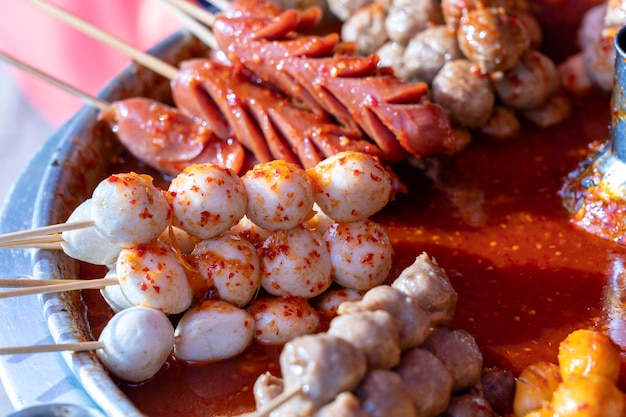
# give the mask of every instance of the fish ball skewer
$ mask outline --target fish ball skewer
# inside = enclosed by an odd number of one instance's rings
[[[254,223],[267,230],[289,230],[299,225],[312,216],[313,198],[313,190],[305,171],[300,166],[281,160],[274,160],[269,162],[259,163],[241,177],[248,196],[248,203],[246,213],[247,217]]]
[[[188,258],[189,263],[207,280],[207,288],[213,286],[217,289],[220,299],[231,303],[239,307],[247,305],[258,292],[261,284],[261,271],[259,259],[253,245],[245,239],[229,235],[223,235],[199,242]]]
[[[246,191],[241,180],[233,170],[214,163],[192,165],[186,168],[172,180],[168,190],[172,208],[172,224],[202,239],[208,239],[226,231],[239,222],[245,213],[247,201]]]
[[[96,355],[108,370],[118,377],[130,382],[141,382],[151,378],[160,370],[172,350],[174,343],[174,329],[168,317],[161,311],[149,308],[136,306],[122,311],[113,316],[104,328],[99,338],[106,348],[96,350]]]
[[[233,357],[244,351],[252,342],[254,336],[255,324],[253,317],[246,311],[224,301],[207,299],[187,310],[179,322],[175,330],[174,354],[178,359],[190,362],[211,362]]]
[[[264,344],[278,344],[285,343],[300,336],[317,332],[320,326],[320,319],[319,315],[313,307],[304,299],[296,297],[264,297],[255,300],[249,305],[248,310],[256,322],[255,339],[258,342]]]

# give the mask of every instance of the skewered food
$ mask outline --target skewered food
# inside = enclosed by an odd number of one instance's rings
[[[260,343],[265,344],[282,344],[301,336],[308,334],[316,333],[321,328],[321,321],[320,314],[311,306],[307,300],[297,297],[274,297],[269,296],[257,298],[250,303],[248,310],[255,321],[255,340]]]

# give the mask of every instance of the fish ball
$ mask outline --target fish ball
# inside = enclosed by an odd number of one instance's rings
[[[361,291],[365,291],[383,283],[387,278],[392,267],[393,249],[389,238],[383,227],[377,223],[370,220],[364,220],[347,223],[335,223],[327,231],[324,238],[329,250],[332,274],[335,282],[344,287]]]
[[[96,231],[105,239],[119,246],[128,247],[150,242],[158,237],[167,226],[171,215],[171,209],[163,193],[152,182],[152,176],[130,173],[114,174],[99,183],[92,195],[91,218],[95,223]]]
[[[291,229],[304,222],[312,215],[313,199],[313,190],[306,173],[300,166],[281,160],[274,160],[256,165],[242,176],[242,180],[248,195],[248,204],[246,214],[252,222],[270,231]]]
[[[325,291],[332,284],[330,256],[327,247],[317,232],[303,227],[299,227],[288,231],[278,230],[268,237],[259,250],[259,256],[262,270],[261,285],[268,293],[278,296],[292,296],[301,297],[306,299],[314,297]]]
[[[223,235],[199,242],[188,259],[191,263],[207,281],[209,286],[214,286],[217,290],[221,299],[240,307],[247,305],[260,288],[261,276],[260,263],[254,246],[246,240],[235,236]]]
[[[131,382],[141,382],[152,378],[161,368],[167,359],[174,345],[174,328],[166,315],[162,311],[144,307],[135,306],[124,310],[114,315],[104,328],[98,340],[105,344],[105,348],[96,350],[97,357],[109,371],[119,378]]]
[[[168,190],[170,195],[173,213],[172,224],[202,239],[207,239],[222,233],[238,223],[245,213],[247,196],[240,178],[232,169],[213,163],[204,163],[189,166],[173,179]]]
[[[285,343],[299,336],[314,333],[319,329],[320,321],[318,314],[307,301],[301,298],[293,297],[266,297],[254,300],[249,307],[249,311],[256,322],[255,338],[259,343],[268,344],[280,344]]]
[[[224,301],[208,299],[189,309],[183,316],[176,327],[175,334],[176,339],[174,347],[175,356],[179,359],[190,362],[208,362],[217,361],[233,357],[243,352],[251,343],[254,336],[255,322],[251,315],[244,310]]]
[[[373,156],[358,152],[349,151],[338,153],[320,162],[314,167],[307,170],[314,192],[315,201],[328,216],[338,222],[345,222],[362,220],[366,219],[382,209],[389,201],[392,189],[392,178],[382,163]]]
[[[97,265],[109,265],[115,263],[122,247],[111,242],[105,239],[92,227],[77,229],[62,232],[63,241],[61,244],[64,253],[73,258],[78,260]],[[67,219],[68,223],[77,221],[92,220],[91,213],[92,199],[87,199],[76,208]]]
[[[105,301],[112,310],[116,313],[128,308],[136,306],[130,302],[123,293],[120,285],[107,285],[100,290],[102,296]],[[118,278],[115,269],[114,269],[108,271],[104,278]]]
[[[193,300],[193,292],[184,270],[175,253],[167,244],[159,241],[153,243],[122,249],[116,265],[116,271],[123,293],[132,304],[145,306],[161,310],[167,314],[175,314],[183,312],[190,307]]]

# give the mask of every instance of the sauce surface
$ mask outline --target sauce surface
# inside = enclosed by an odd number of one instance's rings
[[[475,337],[481,349],[486,367],[496,366],[511,370],[516,376],[526,365],[539,360],[556,361],[557,344],[576,328],[615,329],[612,333],[616,341],[622,340],[621,323],[608,320],[604,302],[608,279],[626,263],[626,248],[588,234],[572,225],[558,194],[565,176],[574,170],[589,152],[588,143],[608,138],[609,96],[599,93],[587,96],[573,99],[573,111],[570,118],[558,126],[542,129],[525,125],[520,137],[500,142],[476,138],[469,148],[458,155],[430,160],[420,169],[408,163],[394,168],[409,188],[408,194],[400,196],[373,218],[387,229],[395,249],[394,265],[390,278],[394,278],[422,252],[426,252],[444,268],[459,296],[453,327],[467,330]],[[253,408],[252,385],[259,374],[266,371],[278,374],[277,358],[281,348],[255,345],[238,358],[213,365],[190,366],[171,360],[154,380],[138,385],[119,384],[121,388],[138,407],[150,416],[236,415]],[[571,9],[564,1],[545,1],[532,3],[542,23],[547,24],[545,48],[558,61],[575,51],[575,33],[580,16],[594,1],[577,1]],[[97,294],[85,292],[94,333],[98,334],[110,314]],[[626,388],[626,380],[622,380],[621,389]]]

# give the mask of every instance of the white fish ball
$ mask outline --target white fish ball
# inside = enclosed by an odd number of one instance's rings
[[[122,311],[114,315],[104,328],[99,338],[104,344],[105,348],[96,350],[97,357],[110,372],[121,379],[131,382],[141,382],[152,378],[161,368],[167,359],[174,345],[174,328],[166,315],[161,311],[149,308],[136,306]]]
[[[187,254],[191,253],[195,247],[196,244],[202,240],[192,235],[186,231],[177,227],[172,226],[164,230],[162,234],[159,236],[159,240],[169,244],[177,249],[180,253]]]
[[[92,194],[91,218],[95,223],[96,230],[104,239],[123,247],[127,247],[149,242],[157,238],[167,226],[171,215],[170,207],[163,193],[152,182],[151,176],[132,173],[115,174],[100,182]]]
[[[392,189],[392,178],[382,163],[373,156],[353,151],[347,151],[338,153],[320,162],[314,167],[307,170],[314,192],[315,201],[328,216],[338,222],[356,221],[368,218],[382,209],[389,201]]]
[[[122,247],[107,240],[100,236],[94,227],[87,227],[79,229],[64,231],[62,234],[63,241],[61,244],[63,250],[66,254],[74,259],[97,265],[109,265],[115,263]],[[77,207],[68,218],[66,222],[71,222],[87,220],[92,220],[91,213],[92,199],[87,199]]]
[[[310,301],[317,311],[330,316],[334,316],[338,314],[339,306],[344,302],[355,302],[361,300],[363,297],[365,292],[342,287],[336,287],[338,288],[331,287],[331,288]]]
[[[238,236],[246,239],[254,244],[261,244],[271,233],[271,232],[255,224],[245,215],[244,215],[242,219],[234,226],[225,233],[228,234]]]
[[[216,288],[221,299],[240,307],[247,305],[260,288],[261,278],[261,272],[259,260],[254,246],[247,240],[232,235],[224,235],[201,241],[195,248],[188,259],[188,260],[207,281],[208,285]]]
[[[172,224],[202,239],[207,239],[224,232],[239,222],[246,210],[247,196],[240,178],[232,169],[213,163],[205,163],[188,166],[173,179],[168,190],[170,195],[173,213]]]
[[[304,227],[298,227],[287,231],[278,230],[268,237],[259,250],[262,274],[261,285],[268,293],[278,296],[293,296],[307,299],[317,296],[327,289],[332,282],[330,257],[326,245],[318,233]]]
[[[174,347],[175,356],[181,360],[191,362],[213,362],[233,357],[243,352],[252,342],[254,336],[255,322],[251,315],[246,311],[226,302],[217,300],[207,299],[187,311],[183,316],[176,327],[175,334],[176,339]]]
[[[246,214],[252,222],[270,231],[291,229],[302,223],[312,215],[311,211],[313,204],[313,190],[305,171],[300,166],[281,160],[275,160],[267,162],[260,163],[244,174],[242,179],[248,195],[248,202]]]
[[[315,214],[308,220],[306,221],[305,225],[309,228],[316,230],[320,235],[324,235],[327,230],[335,221],[331,218],[321,209],[317,203],[314,203],[312,209]]]
[[[379,224],[370,220],[363,220],[349,223],[336,223],[330,227],[324,236],[329,252],[333,278],[339,285],[356,290],[364,291],[381,284],[386,280],[392,267],[393,249],[391,242],[384,228]]]
[[[167,244],[159,241],[151,243],[123,249],[120,254],[116,266],[116,271],[123,293],[131,303],[161,310],[167,314],[175,314],[183,312],[189,308],[193,300],[193,292],[184,270],[175,253]]]
[[[136,306],[130,302],[123,293],[120,285],[107,285],[100,290],[102,296],[105,301],[112,310],[116,313],[128,308]],[[114,269],[108,271],[104,278],[118,278],[115,269]]]
[[[315,333],[320,328],[320,317],[313,307],[304,299],[296,297],[264,297],[254,300],[250,305],[248,310],[256,322],[255,338],[257,342],[264,344],[283,344],[299,336]]]

